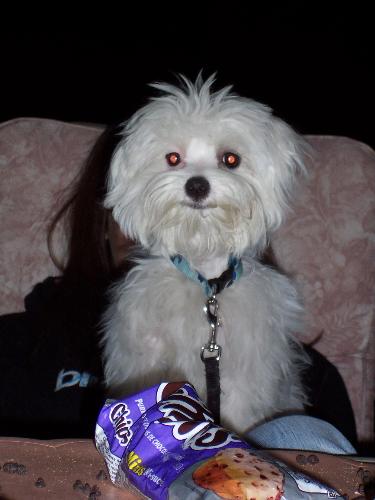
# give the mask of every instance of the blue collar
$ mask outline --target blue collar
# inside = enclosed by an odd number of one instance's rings
[[[183,273],[187,277],[200,285],[207,297],[211,297],[219,293],[224,289],[232,285],[234,281],[238,280],[242,273],[243,268],[241,259],[230,255],[228,262],[228,268],[219,277],[208,280],[199,272],[191,268],[187,260],[182,255],[175,255],[170,258],[175,267]]]

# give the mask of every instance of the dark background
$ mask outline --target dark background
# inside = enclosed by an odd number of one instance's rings
[[[175,81],[174,73],[180,72],[194,79],[201,68],[206,76],[217,70],[217,87],[233,83],[235,91],[269,105],[280,116],[302,133],[343,135],[358,139],[375,147],[375,128],[373,124],[375,112],[375,49],[373,19],[368,6],[357,2],[348,7],[331,8],[298,6],[285,2],[279,2],[279,8],[266,2],[256,9],[250,1],[243,8],[233,3],[221,4],[206,13],[193,3],[175,3],[173,9],[149,11],[146,6],[133,13],[117,13],[110,20],[103,14],[103,24],[92,26],[87,22],[76,29],[69,30],[28,28],[1,31],[2,102],[0,108],[0,121],[20,116],[39,116],[71,121],[109,123],[125,119],[153,92],[146,85],[155,80]]]

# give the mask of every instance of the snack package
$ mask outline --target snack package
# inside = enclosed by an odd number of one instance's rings
[[[189,383],[162,383],[132,396],[116,401],[107,401],[98,418],[96,429],[96,447],[105,458],[111,479],[118,486],[134,489],[146,498],[155,499],[191,500],[206,499],[255,500],[306,499],[343,498],[335,491],[302,474],[294,471],[281,462],[252,447],[237,436],[214,424],[211,414],[200,400],[194,388]]]

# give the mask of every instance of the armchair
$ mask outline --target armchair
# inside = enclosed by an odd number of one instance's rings
[[[302,185],[299,196],[286,222],[273,238],[272,245],[277,261],[286,272],[294,277],[301,290],[307,310],[307,327],[303,341],[317,341],[315,347],[337,366],[346,383],[355,413],[358,433],[361,442],[373,441],[375,382],[375,345],[374,324],[375,302],[375,152],[366,145],[348,138],[328,136],[307,136],[314,151],[313,157],[308,159],[310,174],[308,181]],[[58,273],[49,257],[46,242],[46,224],[62,189],[73,180],[93,143],[102,130],[101,126],[83,125],[38,118],[20,118],[0,124],[1,206],[1,222],[2,246],[0,268],[1,290],[0,313],[23,311],[23,299],[35,283]]]

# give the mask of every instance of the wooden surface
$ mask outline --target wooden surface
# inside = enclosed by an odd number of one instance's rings
[[[0,500],[48,499],[71,499],[78,498],[131,500],[140,498],[129,492],[115,487],[109,479],[104,461],[91,440],[51,441],[43,441],[9,438],[0,438]]]
[[[141,498],[130,491],[115,487],[109,479],[104,461],[91,440],[63,440],[45,441],[11,438],[0,438],[0,500],[49,499],[53,498],[62,499],[87,498],[101,500],[113,499],[124,500],[135,500]],[[343,495],[350,499],[363,499],[370,482],[375,480],[375,464],[374,459],[362,460],[319,453],[299,451],[274,450],[268,452],[292,468],[305,473],[336,489]],[[368,495],[366,498],[375,498]]]

